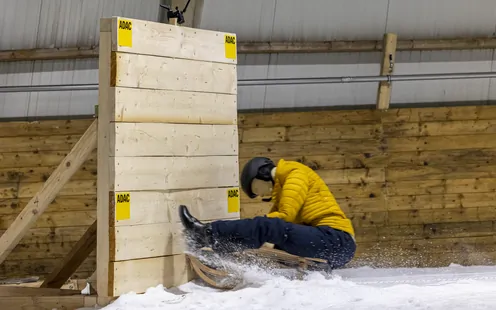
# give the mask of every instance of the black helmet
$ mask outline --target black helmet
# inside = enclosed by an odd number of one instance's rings
[[[264,157],[254,157],[245,165],[242,171],[241,176],[241,186],[244,192],[252,199],[257,196],[252,192],[251,185],[252,181],[256,178],[265,181],[272,181],[271,172],[275,166],[272,160],[268,158]]]

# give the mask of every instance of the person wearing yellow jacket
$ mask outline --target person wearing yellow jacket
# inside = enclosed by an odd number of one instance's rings
[[[279,160],[276,166],[271,159],[264,157],[253,157],[243,168],[240,179],[242,189],[250,198],[263,197],[271,197],[263,200],[272,202],[272,207],[268,214],[251,219],[231,220],[221,220],[203,224],[191,215],[186,206],[181,205],[179,209],[180,217],[187,235],[193,242],[192,246],[197,247],[210,246],[214,251],[226,253],[251,248],[259,248],[265,243],[271,243],[276,248],[291,254],[306,257],[318,258],[327,260],[331,269],[341,268],[352,260],[356,252],[355,234],[352,223],[346,216],[339,206],[331,192],[319,175],[306,165],[293,161]]]

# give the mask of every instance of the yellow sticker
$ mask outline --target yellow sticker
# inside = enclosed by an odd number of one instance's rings
[[[236,40],[236,36],[228,35],[227,34],[223,37],[225,37],[225,44],[224,42],[225,48],[225,57],[229,59],[236,59],[237,53]]]
[[[119,19],[118,24],[118,44],[119,46],[132,47],[132,21],[130,20]]]
[[[231,188],[227,190],[228,209],[228,213],[235,213],[240,212],[240,207],[239,188],[237,187],[233,188]]]
[[[130,193],[128,192],[119,192],[121,193],[116,193],[115,202],[115,216],[117,221],[122,220],[126,220],[130,219]]]

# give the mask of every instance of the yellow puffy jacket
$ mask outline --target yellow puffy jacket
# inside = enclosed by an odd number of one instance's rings
[[[282,159],[277,163],[275,178],[275,183],[272,192],[272,200],[274,204],[267,217],[278,218],[282,219],[288,222],[313,226],[329,226],[335,229],[341,230],[351,234],[354,238],[355,234],[351,221],[345,215],[339,206],[330,190],[318,174],[305,165],[294,161],[286,161]]]

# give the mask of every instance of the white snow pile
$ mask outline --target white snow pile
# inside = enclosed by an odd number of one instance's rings
[[[309,309],[313,310],[340,309],[365,309],[369,310],[402,309],[430,309],[441,310],[496,309],[496,267],[464,267],[453,265],[445,268],[421,269],[382,269],[362,268],[337,270],[332,277],[326,279],[322,274],[315,272],[310,274],[303,280],[290,280],[284,277],[271,275],[257,270],[249,270],[244,273],[245,283],[239,288],[229,291],[216,290],[205,286],[201,281],[188,283],[177,288],[168,290],[161,286],[150,288],[143,294],[129,293],[121,296],[112,304],[102,309],[109,310],[135,310],[139,309],[156,310],[162,309],[175,310],[200,309],[204,310],[239,309],[267,309],[274,310]]]

